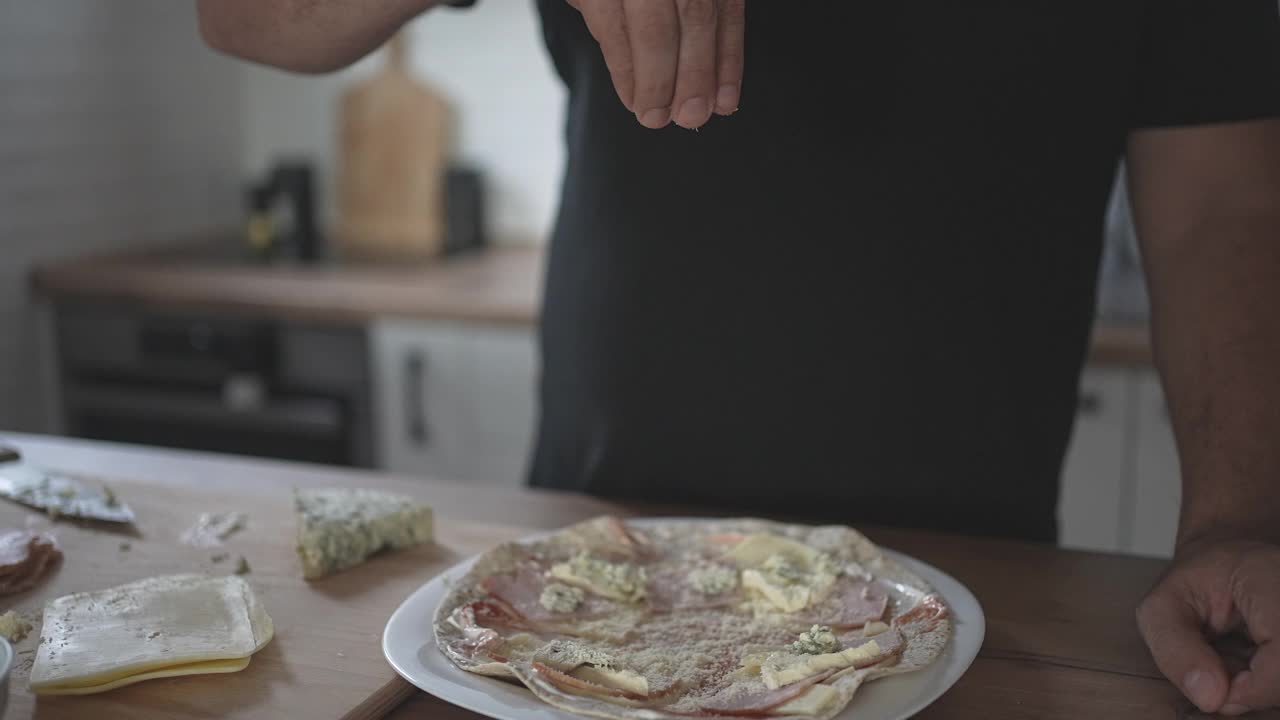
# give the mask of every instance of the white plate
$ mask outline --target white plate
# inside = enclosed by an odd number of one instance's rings
[[[523,686],[463,671],[446,658],[436,647],[432,622],[437,606],[447,592],[446,583],[463,575],[476,559],[472,558],[458,564],[429,581],[408,597],[389,619],[383,634],[383,652],[389,663],[404,678],[427,693],[451,703],[498,720],[582,720],[583,716],[556,709],[538,699]],[[925,578],[941,596],[951,609],[955,627],[951,641],[938,660],[928,667],[915,672],[878,679],[863,686],[839,718],[863,720],[905,720],[937,699],[963,675],[978,653],[985,634],[985,619],[981,606],[972,593],[952,577],[927,564],[884,547],[883,553]],[[627,519],[638,524],[657,520]],[[526,539],[531,541],[552,533],[544,533]]]

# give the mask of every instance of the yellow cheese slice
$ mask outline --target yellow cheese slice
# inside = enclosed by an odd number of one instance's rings
[[[234,659],[208,661],[168,667],[162,669],[131,675],[98,685],[81,686],[77,685],[62,686],[58,685],[45,686],[38,693],[42,695],[83,695],[97,693],[151,679],[191,675],[238,672],[248,666],[251,658],[245,657]]]
[[[237,671],[248,665],[248,657],[269,642],[274,632],[273,624],[248,583],[241,577],[187,574],[155,577],[104,590],[63,596],[49,602],[45,608],[41,642],[30,674],[31,690],[38,694],[82,694],[101,691],[155,677]]]

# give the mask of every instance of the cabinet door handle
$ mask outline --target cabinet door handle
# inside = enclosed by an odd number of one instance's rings
[[[1078,397],[1078,411],[1081,415],[1088,416],[1095,416],[1101,412],[1103,403],[1100,394],[1095,391],[1082,391]]]
[[[424,354],[418,350],[410,350],[405,357],[405,387],[404,398],[407,435],[412,443],[420,448],[426,446],[428,439],[428,430],[425,409],[425,384],[426,360]]]

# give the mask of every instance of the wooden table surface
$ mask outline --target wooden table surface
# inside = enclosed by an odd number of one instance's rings
[[[127,537],[61,520],[55,525],[67,555],[61,567],[36,590],[7,598],[3,606],[37,618],[45,600],[68,592],[106,587],[152,574],[191,571],[230,572],[230,561],[212,562],[214,551],[183,546],[175,539],[200,511],[238,509],[249,513],[249,525],[217,551],[246,556],[253,570],[249,575],[276,624],[277,635],[239,674],[154,680],[94,696],[33,698],[26,690],[31,653],[22,653],[11,683],[10,718],[338,718],[395,678],[380,652],[380,633],[388,616],[409,592],[444,568],[497,542],[607,512],[633,516],[655,512],[654,508],[623,506],[579,496],[514,488],[482,488],[349,470],[7,433],[0,441],[21,448],[29,459],[52,467],[101,476],[138,512],[137,537]],[[977,595],[987,615],[987,637],[979,657],[958,684],[917,717],[968,720],[1118,718],[1162,720],[1201,717],[1156,670],[1133,625],[1133,607],[1162,570],[1159,561],[896,529],[863,528],[872,540],[914,556],[953,575]],[[288,506],[291,487],[364,486],[408,492],[434,505],[440,521],[438,545],[379,557],[348,572],[311,585],[301,580],[292,550],[293,520]],[[474,720],[478,716],[419,693],[387,717]],[[22,525],[31,513],[17,505],[0,502],[0,523]],[[19,653],[33,649],[39,630],[16,646]]]

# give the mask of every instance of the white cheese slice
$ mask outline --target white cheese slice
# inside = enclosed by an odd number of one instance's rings
[[[30,675],[31,690],[38,694],[83,694],[105,690],[157,677],[218,672],[233,672],[247,666],[249,656],[269,642],[274,632],[273,623],[243,577],[186,574],[155,577],[100,591],[71,594],[50,601],[45,607],[41,641]]]
[[[769,533],[754,533],[747,536],[727,552],[724,557],[743,567],[754,567],[762,564],[773,555],[780,555],[806,568],[816,567],[820,561],[821,552],[800,542]]]
[[[768,689],[775,689],[812,676],[830,669],[838,670],[850,667],[859,662],[873,658],[881,652],[880,647],[876,641],[871,640],[862,645],[845,649],[839,652],[814,655],[781,652],[770,655],[761,666],[761,678]]]
[[[433,540],[433,514],[431,508],[409,497],[370,489],[327,488],[299,490],[295,492],[298,531],[297,550],[302,566],[304,579],[315,579],[358,565],[380,550],[387,549],[395,550],[425,543]]]
[[[629,669],[615,669],[583,665],[570,672],[571,676],[609,688],[624,690],[644,696],[648,696],[649,690],[647,679],[643,676]]]
[[[205,674],[230,673],[240,671],[249,665],[250,657],[209,661],[171,666],[151,671],[123,677],[98,685],[74,686],[65,686],[37,691],[40,695],[85,695],[98,693],[150,679]]]
[[[796,612],[822,599],[835,583],[837,570],[834,560],[815,549],[797,541],[769,533],[756,533],[747,536],[726,553],[724,557],[742,568],[742,585],[764,599],[772,606],[784,612]]]
[[[840,693],[834,688],[828,685],[816,684],[799,696],[769,711],[769,714],[777,716],[818,716],[824,714],[840,698]]]
[[[809,604],[811,597],[811,591],[809,587],[801,584],[790,583],[753,569],[743,570],[742,577],[743,587],[756,590],[773,605],[784,612],[793,612],[801,610]]]
[[[869,637],[889,631],[889,626],[883,622],[873,621],[868,623],[864,626],[862,634],[867,637]]]

